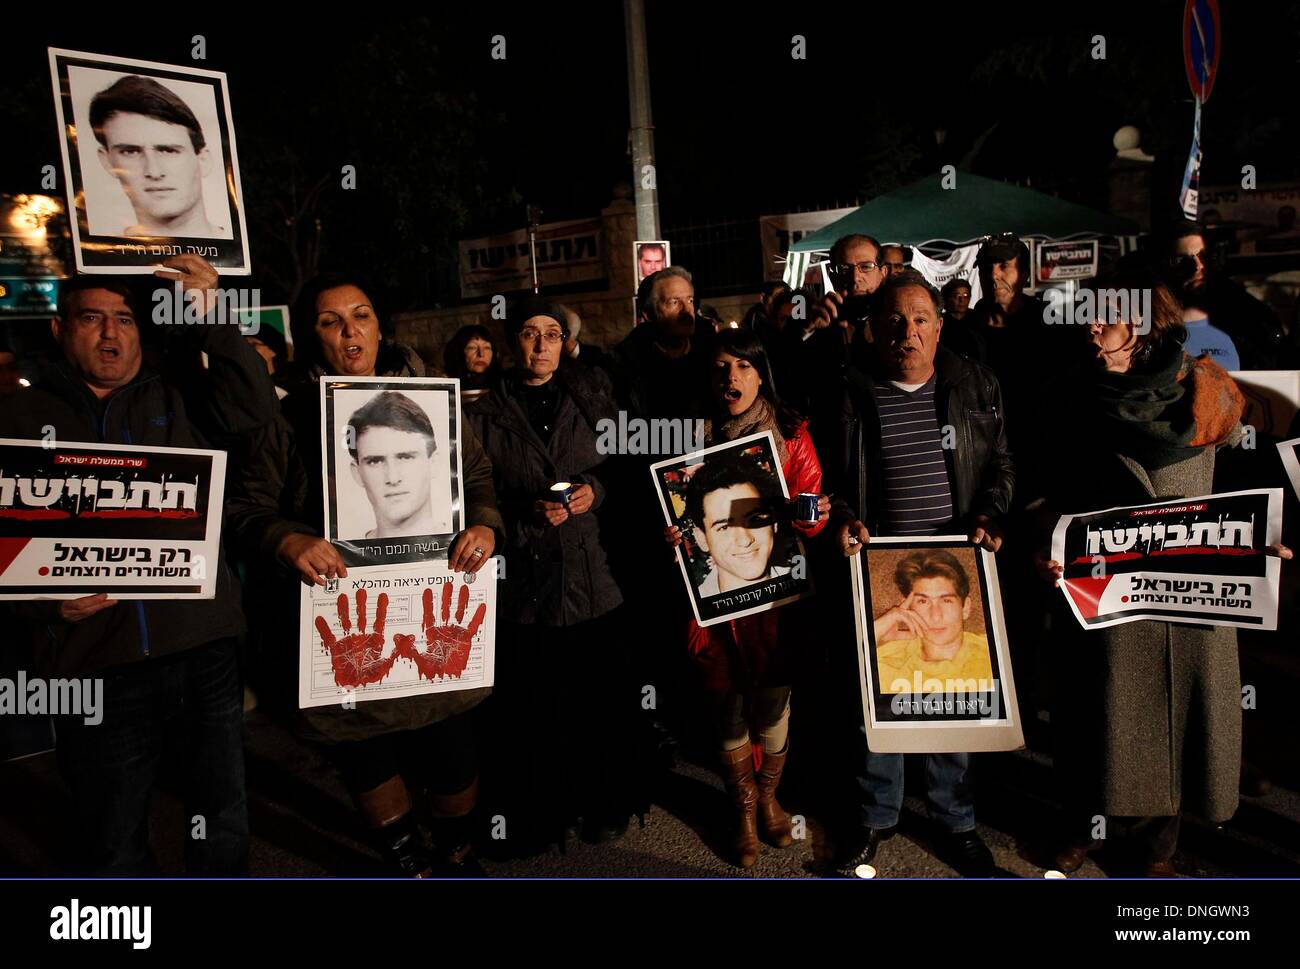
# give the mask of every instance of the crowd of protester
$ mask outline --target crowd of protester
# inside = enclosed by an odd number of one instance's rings
[[[508,312],[505,349],[483,325],[466,326],[447,342],[441,371],[462,381],[464,529],[448,551],[451,569],[473,573],[501,555],[494,687],[298,711],[298,587],[346,575],[345,561],[323,534],[319,377],[435,375],[415,350],[397,342],[370,286],[348,272],[312,279],[293,308],[293,368],[276,333],[242,338],[233,326],[148,327],[138,290],[114,277],[78,277],[62,287],[51,360],[31,389],[14,389],[0,413],[0,436],[39,439],[52,424],[60,440],[226,449],[231,459],[215,600],[115,602],[104,595],[12,606],[31,631],[32,669],[42,676],[102,676],[106,685],[103,724],[58,717],[58,760],[73,793],[87,874],[149,874],[148,796],[169,753],[184,757],[186,813],[206,818],[206,838],[186,842],[191,874],[245,875],[249,830],[242,757],[242,689],[252,686],[263,708],[327,754],[356,805],[357,821],[394,875],[482,875],[476,856],[539,853],[576,830],[593,843],[619,838],[652,804],[659,776],[685,743],[716,758],[732,807],[725,844],[740,869],[799,837],[777,796],[788,763],[820,809],[835,850],[830,870],[851,875],[898,829],[904,790],[904,755],[869,751],[861,716],[847,560],[875,538],[961,534],[997,556],[1024,722],[1032,729],[1047,706],[1061,811],[1045,866],[1075,872],[1094,848],[1097,816],[1117,820],[1134,874],[1171,875],[1182,813],[1219,823],[1235,812],[1243,765],[1236,630],[1148,620],[1084,631],[1052,588],[1062,569],[1046,552],[1057,515],[1214,492],[1217,454],[1242,442],[1242,398],[1226,369],[1291,369],[1300,364],[1294,335],[1210,261],[1203,232],[1191,225],[1155,251],[1127,256],[1095,286],[1152,293],[1151,313],[1052,327],[1045,303],[1029,294],[1029,250],[1013,235],[989,237],[979,251],[980,303],[962,279],[937,290],[906,263],[906,249],[854,234],[834,243],[825,295],[770,283],[738,328],[702,312],[691,273],[675,265],[651,273],[638,288],[635,326],[609,349],[581,343],[577,314],[543,298],[520,299]],[[816,522],[796,521],[818,581],[816,597],[705,628],[694,621],[674,558],[681,531],[663,527],[649,466],[667,456],[603,452],[597,424],[625,419],[702,421],[707,446],[770,430],[789,492],[819,494]],[[976,829],[975,756],[922,754],[935,852],[964,876],[993,875],[995,860]],[[216,287],[217,275],[200,257],[180,256],[157,273],[200,295]],[[1247,462],[1238,486],[1278,486],[1280,465]],[[925,576],[948,574],[939,559],[919,563]],[[548,490],[558,480],[574,485],[565,502]],[[492,818],[506,818],[507,837],[491,836]]]

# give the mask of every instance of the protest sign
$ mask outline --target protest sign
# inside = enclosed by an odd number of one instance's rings
[[[939,536],[921,539],[872,539],[851,561],[859,670],[868,746],[874,752],[953,752],[1009,750],[1023,746],[994,555],[973,545],[965,536]]]
[[[706,626],[774,608],[813,594],[802,544],[791,525],[786,508],[788,493],[770,430],[653,464],[651,470],[667,524],[679,526],[684,536],[677,555],[698,624]]]
[[[69,599],[105,592],[115,599],[214,599],[218,565],[226,455],[220,451],[7,439],[0,439],[0,599]]]
[[[251,271],[247,230],[226,75],[221,72],[51,48],[49,55],[77,271],[82,273],[137,274],[156,266],[164,259],[181,254],[199,254],[221,273],[247,276]]]
[[[1075,616],[1084,628],[1098,628],[1145,619],[1272,630],[1276,628],[1281,559],[1266,553],[1266,547],[1280,542],[1282,491],[1276,488],[1198,497],[1063,516],[1054,530],[1051,555],[1065,570],[1060,585]]]
[[[377,566],[426,561],[446,553],[452,538],[463,529],[459,381],[445,378],[333,377],[320,378],[322,425],[322,470],[325,501],[325,536],[338,547],[347,565]]]
[[[493,684],[495,648],[496,562],[488,562],[477,574],[452,573],[444,559],[400,567],[350,570],[348,576],[330,580],[326,587],[302,587],[300,613],[299,707],[305,708],[480,688]]]

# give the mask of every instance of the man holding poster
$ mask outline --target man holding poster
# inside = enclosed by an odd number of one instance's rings
[[[103,593],[59,601],[33,599],[13,606],[33,630],[35,677],[95,677],[103,680],[102,722],[92,726],[76,715],[57,718],[58,756],[76,803],[78,828],[86,840],[75,874],[144,875],[154,872],[147,832],[150,797],[164,750],[175,745],[186,767],[186,815],[205,818],[205,837],[186,840],[186,862],[191,875],[232,876],[245,870],[248,832],[242,749],[242,692],[236,662],[236,638],[245,630],[236,583],[222,555],[205,565],[216,577],[214,598],[179,600],[162,597],[119,603]],[[141,328],[144,317],[132,287],[104,277],[77,277],[62,287],[52,333],[63,357],[0,413],[0,436],[61,445],[77,442],[125,444],[148,448],[226,447],[247,432],[274,419],[276,400],[264,365],[234,326],[206,325],[164,328],[180,361],[196,362],[200,350],[209,355],[210,396],[198,406],[184,391],[200,384],[193,373],[166,368],[161,373],[144,363]],[[157,274],[200,293],[216,288],[217,273],[198,255],[169,258]]]
[[[1002,542],[997,520],[1009,511],[1014,476],[1004,428],[1001,389],[990,369],[938,346],[943,326],[940,295],[913,269],[891,275],[879,290],[870,373],[849,372],[845,438],[849,444],[842,486],[848,497],[836,503],[837,540],[845,556],[860,554],[872,537],[919,538],[949,534],[969,535],[971,543],[995,552]],[[962,571],[930,551],[915,568],[899,563],[898,591],[904,592],[905,609],[893,612],[889,625],[907,624],[915,648],[901,652],[941,654],[966,646],[958,616],[967,609],[969,584],[963,588]],[[941,856],[966,877],[988,877],[993,871],[993,857],[975,829],[975,813],[969,778],[970,754],[962,752],[926,752],[929,802]],[[837,860],[837,868],[847,875],[872,862],[880,844],[895,833],[903,800],[903,754],[868,749],[857,781],[863,793],[859,826]],[[890,643],[881,650],[882,672],[905,658]],[[928,615],[910,607],[919,606],[922,593],[936,605]],[[954,433],[956,446],[944,443],[945,435]],[[869,705],[864,686],[864,716]]]

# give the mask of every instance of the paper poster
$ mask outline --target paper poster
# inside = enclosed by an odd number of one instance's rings
[[[347,565],[379,566],[424,561],[446,554],[452,538],[463,529],[461,478],[461,433],[458,380],[444,378],[324,377],[320,379],[322,423],[323,487],[325,498],[325,536],[338,547]]]
[[[1023,746],[994,555],[973,545],[965,536],[939,536],[931,538],[873,539],[850,561],[858,639],[858,658],[868,745],[873,752],[952,752],[1012,750]]]
[[[193,253],[205,258],[220,274],[247,275],[252,271],[231,108],[224,73],[52,48],[49,54],[77,272],[143,274],[171,256]]]
[[[299,679],[299,707],[304,708],[479,688],[493,685],[496,613],[496,561],[488,562],[477,574],[452,573],[443,559],[394,568],[350,570],[348,577],[331,580],[326,587],[302,585]]]
[[[226,456],[223,451],[0,439],[0,599],[69,599],[106,592],[116,599],[214,599],[219,557]]]
[[[1282,491],[1278,488],[1236,492],[1118,508],[1060,518],[1053,535],[1052,558],[1063,565],[1064,575],[1060,584],[1073,613],[1084,628],[1098,628],[1145,619],[1272,630],[1276,628],[1281,560],[1264,549],[1281,541]]]
[[[813,594],[802,543],[791,524],[786,502],[788,493],[770,432],[763,432],[654,464],[651,468],[666,523],[680,527],[684,539],[678,549],[678,559],[697,622],[703,627],[774,608]]]

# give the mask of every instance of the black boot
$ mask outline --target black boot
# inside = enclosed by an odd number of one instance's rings
[[[435,877],[484,878],[489,877],[475,857],[472,843],[474,809],[477,803],[478,783],[476,778],[466,789],[453,794],[431,794],[429,798],[430,816],[429,821]]]
[[[420,878],[433,876],[433,866],[423,839],[412,815],[409,794],[401,776],[394,776],[376,788],[355,795],[356,802],[368,825],[370,840],[383,858],[392,876]]]
[[[426,878],[435,876],[435,866],[422,836],[412,816],[408,814],[393,823],[371,831],[373,843],[384,859],[393,877]]]

